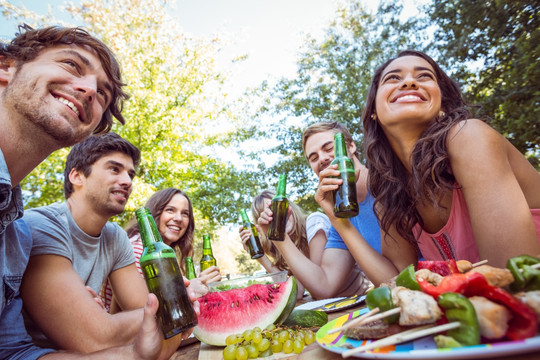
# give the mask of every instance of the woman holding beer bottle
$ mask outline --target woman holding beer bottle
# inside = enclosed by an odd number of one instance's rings
[[[289,201],[287,220],[286,235],[305,256],[309,257],[310,251],[308,244],[308,239],[306,229],[306,222],[307,216],[299,206]],[[272,241],[268,240],[266,235],[268,227],[259,223],[258,226],[262,229],[259,233],[260,238],[265,255],[256,259],[265,269],[269,273],[285,270],[290,272],[289,267],[281,254],[274,245]],[[254,222],[257,223],[261,215],[268,209],[275,194],[274,190],[265,190],[254,198],[251,208]],[[247,252],[246,243],[251,238],[251,231],[241,228],[240,233],[243,244]],[[319,218],[314,220],[324,228],[329,229],[330,224],[326,217],[327,226],[324,225],[324,215],[319,213],[323,217],[323,221]],[[304,286],[297,280],[299,289],[298,293],[300,298],[303,296]]]
[[[148,200],[145,206],[149,208],[157,226],[163,242],[174,249],[182,272],[186,277],[186,258],[193,255],[193,236],[195,225],[192,205],[188,196],[181,190],[174,188],[168,188],[154,193]],[[201,296],[208,291],[206,285],[208,283],[221,280],[221,275],[218,268],[214,266],[203,271],[194,279],[190,280],[195,289],[196,295]],[[129,237],[134,250],[137,269],[141,271],[139,262],[143,249],[138,226],[136,220],[129,222],[126,228]],[[111,304],[112,290],[108,284],[102,293],[105,300],[105,306],[109,310],[114,313],[116,304]]]

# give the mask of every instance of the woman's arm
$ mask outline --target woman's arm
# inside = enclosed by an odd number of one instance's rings
[[[337,231],[343,240],[356,262],[369,279],[377,286],[398,274],[404,268],[410,264],[417,262],[416,252],[413,247],[395,233],[389,234],[397,241],[394,241],[381,229],[381,244],[382,254],[376,251],[364,238],[351,222],[349,219],[343,219],[335,217],[333,211],[333,206],[332,191],[336,190],[343,180],[335,177],[339,175],[339,173],[335,166],[330,166],[319,173],[319,186],[315,198],[330,220],[332,225]]]
[[[458,124],[450,131],[447,142],[447,147],[452,171],[458,183],[463,189],[479,254],[482,259],[488,259],[490,264],[497,267],[504,267],[509,258],[524,254],[537,255],[540,251],[540,247],[528,203],[518,180],[518,174],[515,170],[517,160],[509,155],[514,151],[512,145],[501,135],[482,121],[475,119],[469,119]],[[529,171],[524,182],[536,184],[537,192],[540,192],[539,174]]]

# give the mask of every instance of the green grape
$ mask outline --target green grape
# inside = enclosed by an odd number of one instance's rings
[[[270,346],[270,342],[269,340],[265,338],[266,339],[262,339],[260,343],[258,345],[258,350],[261,352],[263,352],[267,350]]]
[[[274,333],[272,336],[271,341],[275,341],[274,340],[278,341],[279,335],[278,333]]]
[[[251,331],[253,330],[245,330],[242,335],[244,339],[244,340],[249,341],[252,339],[253,332]]]
[[[293,349],[296,354],[300,354],[302,351],[304,347],[304,342],[298,339],[295,339],[293,343]]]
[[[269,348],[263,352],[262,351],[259,355],[259,357],[265,357],[273,355],[273,354],[270,348]]]
[[[236,360],[247,360],[248,358],[248,353],[246,349],[247,348],[242,347],[238,347],[236,351]]]
[[[295,339],[299,340],[303,343],[304,342],[304,338],[305,336],[303,331],[299,330],[299,332],[298,330],[295,336]]]
[[[278,340],[282,343],[289,339],[289,333],[285,330],[283,330],[279,332],[278,336]]]
[[[265,330],[270,331],[274,330],[276,327],[273,323],[269,325],[265,328]]]
[[[255,332],[259,332],[263,331],[259,328],[261,327],[257,327],[253,328],[253,331]]]
[[[308,345],[309,345],[315,341],[315,334],[311,331],[307,331],[305,335],[304,340],[307,346]]]
[[[281,343],[277,340],[272,340],[270,347],[273,353],[278,353],[282,351],[282,347],[283,347],[282,343]]]
[[[223,356],[224,360],[235,360],[236,358],[236,353],[237,349],[236,346],[232,345],[228,345],[228,346],[224,348],[223,352]]]
[[[226,345],[232,345],[236,343],[236,335],[229,335],[228,337],[227,335],[226,341]]]
[[[261,343],[262,339],[262,335],[261,332],[253,332],[252,337],[252,341],[254,344],[258,344]]]
[[[248,358],[253,359],[257,358],[259,356],[259,352],[257,348],[253,344],[249,344],[251,345],[246,346],[246,349],[248,354]]]
[[[293,345],[292,341],[288,339],[283,344],[283,345],[282,349],[284,353],[288,354],[292,353],[293,349]]]

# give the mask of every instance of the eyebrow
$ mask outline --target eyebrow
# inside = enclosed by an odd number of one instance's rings
[[[417,66],[413,69],[416,71],[428,71],[434,75],[435,75],[434,71],[429,68],[425,67]],[[396,68],[398,69],[391,70],[384,74],[381,78],[381,79],[388,75],[389,74],[394,73],[398,73],[402,71],[402,69],[400,68]]]
[[[62,53],[76,57],[87,67],[93,70],[95,70],[95,68],[88,58],[84,56],[75,50],[66,49],[61,51],[58,53]],[[112,94],[113,90],[111,85],[109,81],[107,81],[102,85]]]
[[[328,141],[326,142],[320,147],[321,149],[326,147],[329,144],[333,143],[333,141]],[[310,159],[312,155],[316,154],[316,152],[311,152],[308,156],[307,158]]]
[[[125,168],[124,164],[121,163],[114,160],[109,160],[104,164],[111,164],[117,166],[121,168]],[[136,176],[136,171],[132,168],[128,170],[128,173],[131,175]]]

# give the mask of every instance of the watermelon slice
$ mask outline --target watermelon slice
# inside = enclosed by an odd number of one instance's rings
[[[212,345],[225,346],[227,336],[234,334],[239,334],[247,330],[256,327],[263,329],[267,326],[274,323],[278,324],[284,321],[294,309],[297,293],[297,286],[295,278],[291,276],[287,281],[273,284],[257,284],[241,289],[234,289],[218,292],[213,292],[199,298],[200,308],[200,314],[198,318],[198,324],[194,329],[193,333],[200,341]]]

